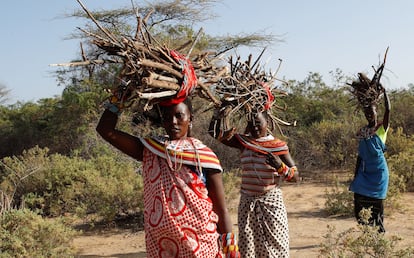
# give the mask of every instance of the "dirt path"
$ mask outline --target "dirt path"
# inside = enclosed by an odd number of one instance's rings
[[[323,212],[325,200],[324,194],[328,186],[321,184],[303,182],[297,185],[284,185],[282,188],[286,206],[287,206],[290,232],[290,241],[291,257],[305,257],[307,258],[318,257],[319,251],[319,244],[323,242],[323,237],[327,232],[327,224],[335,226],[338,232],[342,231],[355,226],[355,222],[353,218],[346,219],[340,218],[329,218]],[[85,234],[75,239],[74,243],[79,255],[77,257],[81,258],[114,257],[124,258],[131,257],[139,258],[146,257],[143,231],[133,232],[131,230],[120,229],[114,230],[95,232]],[[389,235],[399,235],[404,239],[400,243],[402,247],[414,246],[414,193],[408,193],[403,196],[403,203],[407,204],[405,211],[399,212],[395,212],[391,215],[385,216],[385,226]],[[236,222],[237,200],[229,206],[232,215],[233,221]]]

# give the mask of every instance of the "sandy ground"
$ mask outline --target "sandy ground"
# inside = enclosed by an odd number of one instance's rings
[[[330,187],[325,184],[312,182],[302,182],[298,184],[286,184],[282,186],[286,206],[288,211],[288,215],[290,232],[290,243],[291,257],[305,257],[307,258],[318,257],[319,253],[319,246],[324,240],[323,236],[328,232],[327,225],[331,225],[336,227],[338,233],[355,226],[355,222],[353,218],[336,218],[327,216],[323,211],[325,200],[324,193]],[[130,257],[146,257],[144,238],[144,232],[130,229],[112,229],[84,233],[74,240],[74,244],[78,251],[78,258],[113,257],[125,258]],[[404,207],[404,211],[394,211],[385,217],[385,224],[388,235],[398,235],[404,239],[398,243],[403,247],[414,246],[414,193],[406,193],[403,197],[402,203],[408,204]],[[237,197],[234,202],[229,204],[229,208],[231,212],[234,223],[238,222],[237,221],[236,213],[237,209]],[[234,224],[234,228],[237,228],[237,224]]]

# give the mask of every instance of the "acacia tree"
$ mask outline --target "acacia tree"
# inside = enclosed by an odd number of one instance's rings
[[[9,100],[8,95],[10,91],[10,90],[7,89],[5,85],[1,84],[0,85],[0,105],[1,105],[8,101]]]

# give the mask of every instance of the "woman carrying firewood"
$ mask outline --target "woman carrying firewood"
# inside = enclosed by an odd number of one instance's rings
[[[368,122],[367,126],[362,127],[357,134],[359,141],[357,162],[356,163],[355,176],[350,186],[350,190],[354,193],[354,212],[358,223],[365,224],[361,217],[359,212],[363,209],[371,209],[371,216],[368,222],[370,225],[374,225],[378,227],[379,232],[385,232],[384,223],[384,207],[383,202],[386,197],[388,189],[389,173],[384,153],[386,149],[385,143],[389,126],[390,112],[390,100],[384,88],[381,88],[384,98],[384,107],[385,105],[383,120],[378,123],[377,116],[377,108],[375,102],[362,108]]]
[[[223,252],[225,257],[239,257],[238,248],[232,229],[232,225],[225,202],[220,163],[213,151],[197,139],[190,137],[193,115],[191,103],[188,98],[159,103],[166,136],[144,138],[131,135],[116,129],[118,118],[122,105],[112,100],[117,100],[119,95],[115,94],[105,105],[106,109],[102,115],[96,129],[99,134],[108,142],[126,154],[142,162],[142,173],[144,180],[144,224],[146,240],[146,249],[148,257],[222,257]]]
[[[268,133],[268,110],[258,110],[249,116],[245,134],[235,134],[235,128],[222,132],[221,127],[226,108],[216,109],[209,127],[209,134],[225,145],[239,149],[241,153],[242,176],[240,201],[238,211],[239,241],[241,257],[289,257],[289,234],[287,214],[279,184],[283,180],[295,180],[298,174],[297,170],[286,143]]]

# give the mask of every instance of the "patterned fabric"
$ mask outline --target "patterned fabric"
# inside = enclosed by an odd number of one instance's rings
[[[275,138],[271,135],[254,140],[244,135],[237,134],[236,137],[245,147],[240,154],[242,169],[242,176],[241,191],[250,195],[260,195],[273,188],[278,184],[282,177],[279,177],[277,170],[273,167],[266,163],[267,156],[265,155],[271,152],[276,155],[284,154],[288,152],[288,148],[285,142]]]
[[[242,178],[241,187],[241,192],[251,195],[259,195],[264,193],[274,188],[278,183],[280,178],[276,169],[266,163],[266,156],[248,149],[244,149],[241,153]]]
[[[283,199],[281,188],[274,188],[262,196],[251,196],[241,193],[238,214],[239,236],[239,246],[241,257],[248,258],[289,257],[289,234],[287,214]]]
[[[207,190],[199,174],[195,172],[185,165],[179,165],[178,162],[190,163],[190,157],[183,154],[191,153],[194,159],[192,164],[207,167],[212,163],[216,167],[216,162],[211,162],[214,153],[207,153],[207,147],[191,138],[181,144],[173,142],[163,149],[175,148],[179,154],[175,155],[175,162],[167,158],[172,153],[161,150],[160,143],[155,139],[140,139],[146,147],[144,150],[143,163],[144,193],[144,221],[146,244],[146,250],[149,257],[220,257],[222,253],[219,249],[218,240],[219,235],[216,230],[216,225],[219,216],[213,211],[213,205],[208,196]],[[203,150],[201,156],[205,154],[207,162],[197,162],[194,146],[203,147],[196,152]],[[189,145],[193,146],[193,152],[188,151]]]
[[[288,153],[288,149],[287,144],[279,139],[276,139],[271,135],[253,140],[246,136],[240,135],[235,135],[245,148],[241,153],[242,173],[241,195],[238,213],[239,237],[239,246],[241,257],[289,257],[289,233],[286,209],[284,204],[281,190],[278,186],[283,177],[279,177],[277,170],[266,163],[267,154],[271,152],[276,155],[280,155]]]
[[[167,137],[159,137],[147,138],[145,139],[141,138],[141,141],[144,145],[147,148],[157,155],[165,159],[169,162],[172,167],[177,167],[183,164],[190,165],[198,167],[200,165],[206,168],[216,169],[222,171],[222,168],[218,159],[214,152],[199,140],[194,138],[188,137],[183,140],[179,140],[169,141]]]
[[[358,153],[361,161],[354,179],[350,186],[351,191],[368,197],[380,199],[385,199],[388,191],[389,173],[387,163],[384,154],[386,148],[385,144],[375,132],[374,134],[370,134],[366,137],[359,140]],[[381,125],[381,130],[385,131]],[[386,139],[386,136],[382,137]]]

